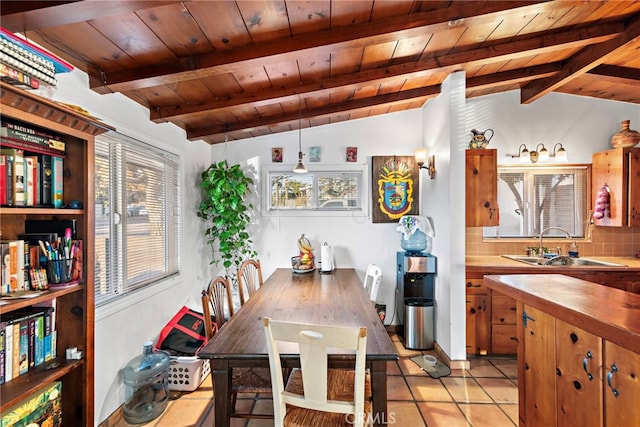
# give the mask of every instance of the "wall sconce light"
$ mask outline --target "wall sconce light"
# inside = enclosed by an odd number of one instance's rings
[[[519,155],[510,155],[511,158],[519,158],[521,163],[526,163],[530,161],[531,163],[544,162],[548,161],[553,156],[557,162],[565,162],[568,160],[566,151],[561,143],[555,144],[552,155],[549,153],[543,143],[539,143],[534,151],[529,152],[525,144],[521,144],[519,147]]]
[[[420,148],[415,151],[415,159],[420,169],[426,169],[431,178],[434,179],[436,171],[435,164],[435,155],[430,155],[427,160],[427,148]],[[424,166],[425,162],[427,162],[427,166]]]
[[[530,161],[530,154],[525,144],[521,144],[518,149],[519,153],[518,155],[511,155],[512,158],[519,158],[521,163],[526,163]]]
[[[568,161],[568,159],[566,151],[561,143],[556,143],[553,149],[553,153],[549,157],[554,157],[557,162],[564,162]]]

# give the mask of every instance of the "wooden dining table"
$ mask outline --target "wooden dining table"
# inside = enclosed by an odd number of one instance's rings
[[[322,274],[317,271],[301,274],[295,273],[289,269],[281,268],[274,271],[257,293],[253,295],[199,352],[199,358],[211,360],[214,391],[214,418],[216,427],[226,427],[230,425],[232,368],[239,367],[269,366],[267,347],[262,321],[263,317],[293,322],[356,327],[367,327],[367,366],[370,371],[372,387],[372,420],[375,425],[387,425],[387,363],[398,359],[397,351],[366,292],[360,279],[354,269],[337,269],[329,274]],[[329,367],[353,367],[354,354],[342,354],[336,348],[336,353],[328,354]],[[282,366],[299,367],[299,354],[281,353]]]

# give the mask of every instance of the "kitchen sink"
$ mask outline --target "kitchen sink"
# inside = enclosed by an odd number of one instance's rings
[[[567,257],[545,258],[533,256],[519,255],[501,255],[504,257],[531,265],[564,266],[591,266],[614,267],[625,267],[627,265],[611,262],[590,258],[571,258]]]

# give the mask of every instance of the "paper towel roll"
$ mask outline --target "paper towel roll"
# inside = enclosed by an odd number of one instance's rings
[[[333,271],[333,254],[331,246],[326,242],[321,246],[321,271]]]

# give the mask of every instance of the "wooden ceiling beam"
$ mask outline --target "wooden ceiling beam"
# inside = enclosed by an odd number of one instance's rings
[[[75,1],[3,1],[1,11],[3,27],[13,32],[23,32],[77,23],[109,16],[121,14],[151,7],[158,7],[166,4],[179,3],[181,1],[155,1],[151,2],[147,0],[129,1]]]
[[[166,84],[172,84],[187,80],[209,77],[221,74],[241,71],[249,67],[262,66],[267,62],[280,62],[293,61],[306,52],[331,52],[341,48],[364,47],[368,45],[395,41],[399,39],[421,36],[426,33],[447,30],[451,21],[462,23],[475,24],[494,21],[507,11],[515,9],[524,14],[542,11],[549,7],[548,2],[526,1],[518,2],[477,2],[472,8],[465,2],[454,2],[448,7],[437,11],[421,12],[404,16],[399,16],[364,24],[344,27],[327,31],[319,31],[290,38],[274,40],[260,45],[252,45],[226,52],[216,52],[164,63],[124,70],[90,74],[90,88],[99,93],[123,92]],[[563,7],[571,7],[573,1],[562,2]]]
[[[634,86],[638,86],[640,83],[640,74],[637,69],[630,68],[610,65],[600,65],[588,71],[588,73],[596,76],[600,79],[617,84],[622,84]]]
[[[241,123],[235,125],[227,124],[197,129],[187,130],[187,138],[191,140],[216,137],[231,132],[249,132],[256,127],[280,125],[294,122],[300,118],[306,119],[327,116],[337,113],[347,114],[351,111],[383,105],[392,105],[426,97],[430,97],[438,95],[440,91],[440,84],[427,87],[367,98],[335,104],[321,108],[304,111],[299,117],[297,112],[262,118]],[[545,77],[561,70],[561,63],[553,63],[496,73],[485,76],[472,77],[467,79],[467,89],[479,89],[502,85],[522,82],[537,78]]]
[[[590,70],[606,62],[607,58],[615,56],[626,47],[624,46],[633,41],[640,36],[640,14],[636,14],[626,23],[624,32],[612,39],[608,41],[586,47],[580,51],[570,59],[566,61],[562,71],[551,77],[544,79],[537,80],[526,85],[521,89],[521,103],[525,104],[530,103],[559,88],[568,82],[586,73]]]
[[[496,62],[544,53],[559,49],[567,49],[588,41],[593,43],[610,39],[621,32],[624,28],[623,24],[604,24],[565,32],[524,37],[520,39],[475,49],[464,50],[451,54],[398,64],[384,68],[380,68],[339,76],[318,81],[304,82],[286,87],[281,87],[250,94],[245,94],[231,98],[212,99],[196,103],[151,108],[150,119],[156,123],[168,121],[189,115],[220,109],[228,109],[239,106],[258,105],[289,101],[294,97],[326,94],[338,88],[353,87],[364,84],[371,85],[379,84],[403,76],[423,76],[436,71],[455,71],[463,64],[472,65]]]
[[[298,111],[274,116],[265,117],[234,124],[228,123],[202,128],[187,130],[187,139],[192,140],[200,139],[231,132],[243,131],[250,132],[253,128],[296,122],[300,119],[312,118],[316,119],[338,113],[346,114],[346,111],[372,107],[374,106],[387,105],[391,106],[395,104],[409,102],[415,99],[436,96],[440,93],[440,84],[426,87],[397,92],[365,98],[357,99],[329,105],[321,108],[303,110],[299,113]]]

